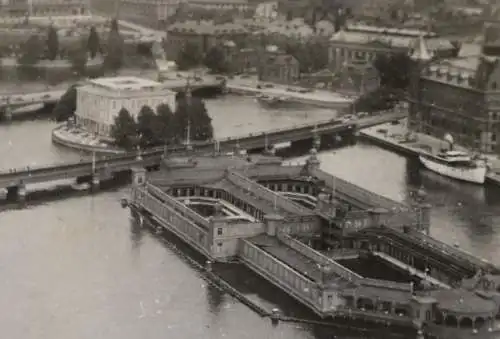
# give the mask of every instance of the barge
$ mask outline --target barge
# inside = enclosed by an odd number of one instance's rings
[[[313,151],[306,164],[298,166],[283,165],[281,159],[266,157],[220,157],[196,158],[196,165],[189,168],[177,168],[173,159],[165,159],[161,170],[147,175],[144,169],[135,169],[131,193],[126,204],[139,220],[148,219],[177,236],[212,262],[240,262],[306,306],[323,320],[364,321],[410,331],[412,336],[440,339],[497,338],[500,334],[500,326],[496,320],[500,314],[500,270],[492,264],[459,249],[440,242],[429,236],[430,207],[422,198],[410,206],[402,205],[321,171],[316,155]],[[387,268],[373,271],[363,269],[362,261],[373,260]],[[377,275],[392,270],[400,272],[393,278]]]

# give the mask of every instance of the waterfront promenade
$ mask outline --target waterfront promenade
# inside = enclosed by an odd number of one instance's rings
[[[351,98],[331,91],[318,89],[313,89],[306,91],[304,88],[261,82],[255,77],[247,77],[236,76],[228,81],[226,87],[230,93],[249,95],[254,95],[261,94],[283,98],[285,98],[289,101],[318,107],[342,110],[346,110],[350,108],[355,98]]]

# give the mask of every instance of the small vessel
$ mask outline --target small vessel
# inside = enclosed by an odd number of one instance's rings
[[[445,141],[449,142],[449,149],[442,149],[438,154],[423,153],[419,156],[420,160],[424,166],[428,169],[444,176],[468,182],[479,184],[484,184],[486,176],[487,170],[486,162],[482,159],[470,155],[465,152],[456,150],[453,149],[453,139],[451,135],[447,134],[445,137]]]
[[[261,104],[265,106],[271,107],[282,106],[287,104],[291,102],[285,97],[274,96],[270,95],[260,94],[256,96],[256,100]]]

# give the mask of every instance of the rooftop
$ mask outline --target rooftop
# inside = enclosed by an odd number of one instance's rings
[[[147,79],[129,76],[121,76],[117,77],[112,77],[93,79],[88,82],[94,85],[113,90],[138,90],[155,88],[164,86],[161,83]]]
[[[168,32],[173,32],[187,34],[198,34],[215,35],[238,34],[245,34],[249,31],[242,25],[237,23],[230,23],[216,24],[212,21],[196,21],[192,20],[183,22],[175,23],[168,27]]]

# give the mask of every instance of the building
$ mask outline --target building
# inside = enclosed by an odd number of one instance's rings
[[[225,263],[236,260],[295,299],[327,322],[357,325],[361,321],[375,332],[386,326],[392,334],[407,338],[497,339],[499,334],[500,268],[459,248],[445,244],[429,236],[431,207],[421,200],[409,205],[397,203],[322,171],[317,155],[313,152],[304,164],[283,166],[281,159],[258,156],[233,157],[213,155],[209,157],[185,157],[165,156],[157,173],[147,173],[144,168],[132,168],[133,177],[129,200],[121,202],[130,207],[132,216],[141,226],[153,227],[159,233],[165,229],[179,238],[205,258],[206,270],[210,272],[214,263]],[[252,299],[246,299],[247,304],[253,305]],[[178,166],[189,161],[190,166]]]
[[[484,41],[480,55],[451,59],[432,63],[432,56],[423,39],[413,54],[415,62],[414,73],[409,93],[410,112],[409,117],[409,126],[415,131],[432,135],[439,138],[443,138],[445,134],[450,133],[456,142],[477,151],[489,153],[499,151],[500,127],[500,11],[484,24]]]
[[[81,15],[88,15],[90,12],[90,4],[88,0],[73,0],[69,1],[53,0],[2,0],[0,4],[0,15],[8,17],[41,16],[41,17],[56,16]]]
[[[76,123],[81,125],[89,131],[104,137],[109,137],[110,131],[118,112],[123,108],[127,109],[133,117],[137,117],[140,110],[143,106],[148,106],[155,110],[157,106],[163,103],[168,104],[173,110],[175,107],[175,93],[160,83],[154,81],[133,77],[114,77],[110,78],[100,78],[91,80],[86,84],[77,88],[77,106],[75,114],[76,119]]]
[[[260,81],[284,84],[292,84],[298,82],[300,73],[298,60],[294,57],[278,50],[275,46],[268,46],[267,50],[263,53],[262,53],[260,62],[258,66],[258,76]]]
[[[371,62],[380,54],[388,54],[402,52],[406,53],[413,49],[416,39],[420,36],[424,36],[428,47],[433,54],[440,57],[451,57],[456,50],[455,46],[449,41],[445,39],[437,37],[435,34],[413,29],[402,29],[377,27],[360,25],[349,25],[344,29],[334,34],[330,40],[329,53],[329,60],[330,66],[333,71],[339,71],[345,63],[349,63],[354,62],[358,63],[363,61],[367,63]]]
[[[120,17],[137,23],[144,24],[151,27],[162,27],[166,25],[168,18],[175,14],[179,7],[182,1],[178,0],[120,0],[118,9]]]
[[[237,46],[240,41],[244,41],[248,38],[249,32],[243,25],[234,23],[215,24],[213,21],[187,21],[180,23],[176,23],[170,26],[167,31],[167,58],[171,60],[175,60],[183,48],[188,44],[197,49],[199,54],[202,55],[208,51],[211,47],[229,41],[233,41]]]
[[[232,10],[245,11],[251,8],[247,0],[187,0],[186,3],[191,8],[201,8],[209,10],[223,10],[221,11]]]
[[[379,88],[380,82],[380,78],[378,72],[374,66],[370,64],[362,63],[359,64],[352,63],[345,65],[340,72],[335,73],[332,79],[331,88],[337,92],[349,95],[353,95],[357,96],[372,92]]]

